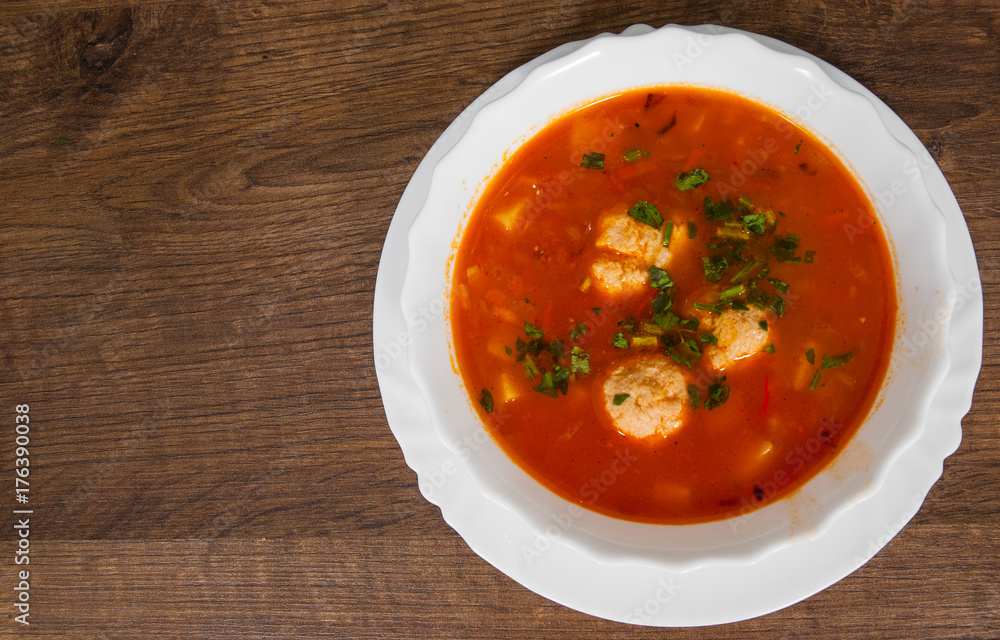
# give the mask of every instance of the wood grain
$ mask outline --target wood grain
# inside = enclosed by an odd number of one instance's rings
[[[560,44],[638,23],[724,24],[781,38],[834,64],[869,87],[911,126],[941,166],[965,214],[980,262],[986,310],[983,371],[961,445],[915,520],[872,561],[839,584],[785,611],[731,626],[669,632],[679,638],[996,638],[1000,627],[1000,467],[997,463],[1000,360],[1000,144],[1000,6],[995,2],[848,1],[555,3],[223,1],[165,3],[73,0],[42,2],[9,1],[0,8],[0,411],[9,416],[16,403],[31,404],[32,627],[13,624],[14,562],[0,561],[0,637],[98,638],[247,637],[525,638],[663,637],[667,632],[600,621],[549,602],[514,583],[473,554],[421,496],[386,423],[375,378],[371,338],[372,304],[379,254],[395,205],[423,153],[467,104],[510,70]],[[12,479],[13,436],[0,437],[0,478]],[[12,515],[3,508],[4,558],[13,558]]]

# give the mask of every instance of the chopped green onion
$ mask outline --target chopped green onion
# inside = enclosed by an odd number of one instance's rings
[[[754,259],[741,268],[731,279],[731,282],[736,283],[740,283],[746,280],[754,270],[761,265],[765,264],[762,260]]]
[[[766,281],[777,289],[781,294],[787,293],[791,286],[777,278],[770,278]]]
[[[634,336],[632,339],[632,346],[641,348],[646,347],[653,347],[657,346],[659,339],[655,336]]]
[[[723,290],[719,295],[720,301],[727,301],[746,292],[746,287],[742,284],[738,284]]]
[[[751,212],[752,208],[752,203],[749,199],[744,196],[740,196],[738,200],[737,207],[740,212],[746,213]]]
[[[583,154],[580,166],[584,168],[595,169],[604,169],[605,159],[605,155],[602,153],[591,152]]]
[[[540,372],[531,356],[526,354],[523,361],[523,368],[529,381],[533,381]]]
[[[662,247],[669,247],[674,227],[674,223],[672,220],[668,220],[664,228],[662,243]]]
[[[645,149],[635,148],[627,151],[623,154],[624,160],[628,163],[633,163],[643,158],[648,156],[650,152]]]
[[[810,384],[809,389],[815,391],[818,387],[820,381],[821,375],[820,370],[817,370]]]
[[[575,346],[571,349],[570,365],[570,369],[573,374],[580,375],[585,375],[590,373],[589,354],[585,352],[582,348]]]

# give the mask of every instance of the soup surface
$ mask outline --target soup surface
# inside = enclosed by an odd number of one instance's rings
[[[872,407],[885,376],[893,340],[897,306],[890,251],[867,198],[850,173],[821,142],[769,108],[729,93],[693,87],[662,87],[614,95],[558,118],[510,155],[488,185],[468,221],[454,259],[450,312],[456,365],[488,431],[511,458],[544,486],[573,502],[606,515],[637,521],[684,524],[738,516],[791,493],[823,468],[844,447]]]

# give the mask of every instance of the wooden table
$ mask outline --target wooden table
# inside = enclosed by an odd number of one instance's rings
[[[747,638],[996,638],[1000,632],[1000,472],[997,422],[1000,157],[1000,4],[974,1],[684,2],[411,2],[226,0],[175,3],[105,0],[5,1],[0,8],[0,386],[3,559],[0,563],[0,636],[51,638],[362,638]],[[986,310],[984,365],[963,441],[916,518],[871,562],[828,590],[778,613],[725,627],[666,631],[607,622],[566,609],[526,590],[476,556],[422,496],[386,423],[375,376],[371,329],[374,285],[380,250],[396,203],[419,160],[452,119],[503,74],[561,43],[639,23],[725,24],[774,36],[832,62],[870,88],[908,123],[937,159],[966,215],[982,269]],[[16,407],[30,404],[30,566],[15,565],[14,472]],[[30,627],[14,622],[19,570],[30,569]]]

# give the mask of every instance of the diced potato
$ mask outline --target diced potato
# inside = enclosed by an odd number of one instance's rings
[[[522,214],[525,208],[525,202],[521,201],[507,207],[495,214],[495,217],[505,229],[506,231],[510,232],[521,229],[521,220]]]
[[[515,399],[520,396],[522,392],[519,386],[513,377],[509,374],[505,372],[500,374],[500,379],[498,387],[501,402],[508,402]]]

